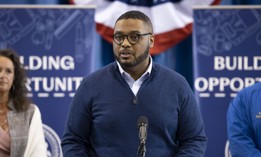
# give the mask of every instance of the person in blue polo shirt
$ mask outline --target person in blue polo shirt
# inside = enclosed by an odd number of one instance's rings
[[[227,125],[228,137],[230,145],[229,147],[232,157],[261,157],[261,83],[257,83],[254,85],[246,88],[239,92],[236,97],[230,104],[227,114]]]

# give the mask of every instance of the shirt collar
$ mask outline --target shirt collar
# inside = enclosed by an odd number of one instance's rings
[[[150,75],[152,70],[152,63],[153,61],[151,56],[149,56],[150,60],[150,63],[147,69],[144,73],[143,75],[148,74]],[[124,69],[123,69],[118,61],[116,61],[117,64],[119,68],[119,70],[122,76],[123,75],[125,74],[123,73],[128,74],[125,70],[124,72]]]

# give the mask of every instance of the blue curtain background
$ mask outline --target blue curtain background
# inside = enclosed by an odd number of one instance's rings
[[[193,89],[193,62],[192,55],[193,57],[192,50],[192,35],[191,35],[183,41],[181,42],[177,45],[165,51],[158,55],[152,56],[154,61],[166,66],[176,71],[185,77],[189,83],[192,89]],[[100,35],[96,34],[96,46],[95,44],[96,50],[95,57],[93,58],[95,65],[93,65],[93,71],[109,63],[114,61],[112,47],[112,45],[106,41],[101,38]],[[0,0],[0,5],[7,4],[59,4],[68,4],[69,6],[69,0]],[[256,5],[261,4],[261,0],[222,0],[220,5]]]

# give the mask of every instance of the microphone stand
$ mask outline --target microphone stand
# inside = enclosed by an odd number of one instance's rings
[[[147,133],[148,121],[147,117],[143,116],[140,116],[138,119],[138,124],[139,134],[140,144],[138,148],[138,152],[137,153],[138,157],[145,157],[146,149],[146,147],[145,142],[146,144]]]
[[[138,157],[145,157],[146,150],[145,139],[141,139],[140,144],[138,148]]]

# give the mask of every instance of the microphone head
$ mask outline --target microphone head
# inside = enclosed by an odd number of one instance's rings
[[[148,124],[148,118],[145,116],[140,116],[138,119],[137,124],[139,129],[140,126],[146,126],[147,128]]]

